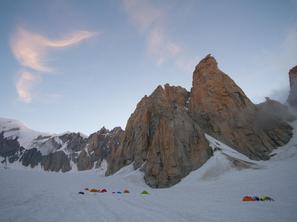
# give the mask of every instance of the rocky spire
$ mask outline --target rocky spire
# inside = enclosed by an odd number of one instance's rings
[[[208,55],[197,65],[193,74],[193,86],[191,91],[190,104],[190,112],[195,115],[203,113],[207,113],[214,116],[224,118],[232,118],[234,114],[243,110],[250,109],[255,109],[252,103],[236,83],[228,76],[219,69],[217,63],[216,59],[210,55]]]
[[[290,137],[290,127],[280,121],[276,121],[273,117],[260,112],[257,108],[250,100],[236,83],[227,75],[220,70],[214,57],[207,55],[196,67],[193,76],[193,86],[191,92],[190,99],[189,110],[194,120],[198,122],[200,127],[206,132],[225,142],[229,145],[234,147],[240,152],[248,156],[253,159],[269,159],[269,154],[273,148],[286,143]],[[285,132],[281,139],[275,139],[278,137],[272,131],[281,129]]]
[[[289,72],[290,86],[290,93],[288,99],[289,104],[297,109],[297,66],[293,67]]]

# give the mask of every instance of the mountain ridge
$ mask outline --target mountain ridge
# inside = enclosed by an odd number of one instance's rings
[[[292,128],[287,122],[292,121],[296,118],[285,105],[269,99],[265,103],[254,105],[237,84],[226,74],[219,69],[218,64],[213,56],[207,55],[195,68],[193,75],[193,82],[191,92],[180,86],[160,85],[149,95],[142,98],[128,120],[125,131],[119,127],[109,130],[103,127],[87,137],[79,133],[45,134],[33,131],[18,122],[11,120],[11,129],[0,120],[0,154],[3,158],[2,163],[19,161],[25,166],[35,167],[39,165],[46,171],[60,171],[65,172],[75,168],[79,170],[87,170],[100,167],[103,160],[108,164],[106,175],[113,174],[123,167],[133,163],[133,168],[143,170],[146,183],[152,187],[168,187],[177,183],[191,172],[202,166],[214,153],[205,134],[212,136],[250,158],[256,160],[267,160],[274,149],[287,143],[292,136]]]

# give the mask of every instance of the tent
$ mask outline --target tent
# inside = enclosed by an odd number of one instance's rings
[[[260,199],[262,201],[274,201],[274,199],[268,196],[261,196]]]
[[[101,189],[100,192],[103,193],[107,192],[107,189],[103,188],[105,189]]]
[[[130,193],[130,191],[126,189],[125,189],[123,193]]]
[[[242,201],[246,202],[247,201],[254,201],[254,198],[250,196],[244,196],[242,199]]]
[[[260,201],[260,198],[257,196],[255,196],[253,197],[254,201]]]
[[[149,193],[149,192],[145,190],[140,194],[143,194],[148,195]]]
[[[99,192],[99,190],[92,188],[94,189],[90,189],[89,192]]]
[[[82,191],[78,192],[78,194],[84,195],[84,192],[80,192]]]

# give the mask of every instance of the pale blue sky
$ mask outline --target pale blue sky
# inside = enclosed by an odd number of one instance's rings
[[[187,1],[173,0],[103,0],[97,1],[53,0],[49,1],[41,0],[2,0],[0,4],[0,28],[1,32],[0,47],[0,116],[21,120],[35,130],[59,133],[65,131],[80,131],[87,134],[98,130],[103,126],[110,128],[120,125],[124,128],[130,115],[134,110],[137,103],[145,94],[149,94],[160,84],[180,85],[190,90],[192,81],[192,71],[199,60],[209,53],[215,56],[221,69],[235,80],[255,103],[263,101],[266,95],[282,100],[286,95],[288,88],[288,71],[293,65],[297,65],[297,0],[191,0]],[[33,51],[37,59],[30,57]]]

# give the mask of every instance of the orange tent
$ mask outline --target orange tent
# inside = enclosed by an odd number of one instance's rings
[[[124,192],[125,193],[130,193],[129,190],[125,189]]]
[[[254,201],[254,198],[250,196],[246,196],[242,198],[242,201]]]
[[[94,189],[90,189],[89,192],[99,192],[99,190],[92,188]]]

